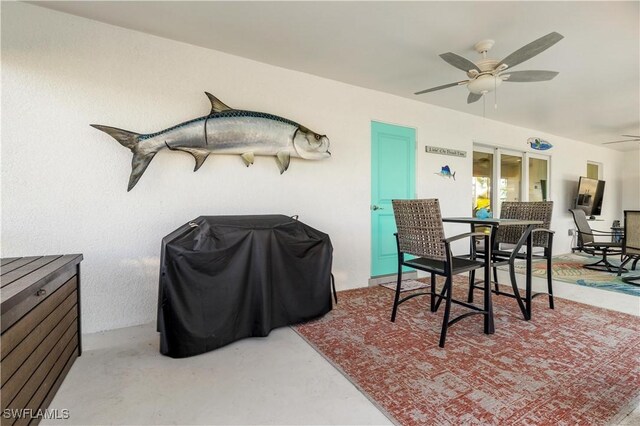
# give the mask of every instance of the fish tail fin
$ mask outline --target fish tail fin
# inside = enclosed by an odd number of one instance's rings
[[[130,191],[137,183],[153,158],[157,152],[146,153],[142,153],[137,151],[133,151],[132,166],[132,170],[131,172],[127,191]]]
[[[456,172],[453,172],[452,176],[455,182],[455,178]]]
[[[157,152],[144,152],[138,149],[138,145],[141,139],[141,134],[113,127],[92,124],[91,126],[108,134],[111,136],[123,146],[131,150],[133,154],[132,164],[132,168],[127,191],[129,191],[135,186],[142,175]]]
[[[137,145],[140,139],[141,134],[113,127],[106,126],[94,124],[91,124],[91,126],[108,134],[118,141],[121,145],[133,151]]]

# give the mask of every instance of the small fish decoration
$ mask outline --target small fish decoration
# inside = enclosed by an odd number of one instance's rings
[[[195,158],[194,172],[198,170],[210,154],[226,154],[239,155],[246,166],[253,164],[255,156],[271,156],[275,158],[281,174],[288,169],[292,157],[308,160],[319,160],[331,157],[328,138],[288,119],[266,113],[234,109],[226,105],[210,93],[205,92],[211,103],[211,112],[206,115],[151,134],[141,134],[107,126],[92,124],[91,126],[108,134],[133,153],[132,168],[128,186],[128,192],[135,186],[151,161],[158,152],[164,149],[186,152]]]
[[[539,138],[532,137],[527,140],[528,145],[529,143],[531,147],[532,148],[536,150],[548,150],[554,146],[550,143],[546,141]]]
[[[452,174],[450,167],[447,165],[441,167],[441,171],[438,173],[434,173],[437,175],[447,178],[453,178],[454,181],[456,172],[453,172]]]

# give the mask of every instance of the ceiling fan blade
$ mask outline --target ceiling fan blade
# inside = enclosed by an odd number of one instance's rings
[[[607,142],[602,143],[603,145],[612,144],[627,142],[629,142],[640,141],[640,138],[636,139],[633,139],[623,140]]]
[[[475,70],[478,72],[482,72],[474,63],[467,59],[452,52],[448,52],[440,55],[439,56],[448,63],[453,66],[465,72],[469,72],[471,70]]]
[[[481,99],[482,98],[482,94],[477,94],[470,92],[467,99],[467,103],[470,104],[475,102]]]
[[[552,32],[528,44],[517,50],[502,60],[496,68],[504,64],[511,68],[537,55],[555,44],[565,37],[556,32]]]
[[[507,72],[504,76],[509,78],[504,79],[504,81],[509,82],[530,82],[547,81],[552,79],[560,73],[554,71],[534,70],[530,70],[528,71],[521,71]]]
[[[465,81],[456,82],[431,88],[427,89],[414,93],[416,95],[422,94],[439,90],[467,83],[470,80],[463,80]]]

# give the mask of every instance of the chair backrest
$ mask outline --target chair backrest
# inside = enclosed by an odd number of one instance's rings
[[[640,255],[640,211],[636,210],[624,210],[624,227],[623,250],[623,254],[628,255]]]
[[[578,230],[578,248],[582,248],[584,244],[593,243],[594,239],[592,230],[587,220],[586,215],[584,211],[580,209],[569,209],[574,219],[574,221]]]
[[[438,199],[420,199],[418,200],[392,200],[398,235],[399,248],[401,252],[421,257],[442,261],[446,260],[445,244],[441,241],[445,238],[440,208]]]
[[[553,209],[553,201],[531,202],[508,202],[506,201],[501,204],[500,212],[500,217],[504,219],[511,219],[532,220],[544,222],[540,228],[550,229]],[[501,243],[516,244],[526,230],[527,226],[504,226],[497,229],[495,243]],[[534,247],[548,247],[548,234],[544,233],[534,233],[532,242]]]

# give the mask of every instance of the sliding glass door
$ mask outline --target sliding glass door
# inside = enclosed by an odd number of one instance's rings
[[[492,211],[492,196],[493,174],[494,165],[493,162],[494,155],[491,150],[481,151],[474,150],[473,155],[473,180],[472,195],[473,199],[472,203],[473,215],[475,216],[478,210],[483,208],[490,212]]]
[[[499,150],[500,160],[499,198],[500,204],[504,201],[522,201],[521,193],[523,172],[522,167],[523,160],[522,153],[514,153],[507,151]]]
[[[547,201],[548,197],[548,182],[549,176],[548,157],[534,157],[533,154],[528,154],[528,201]]]
[[[550,169],[550,157],[538,154],[521,152],[483,145],[474,145],[473,160],[472,203],[473,214],[475,215],[479,209],[484,208],[495,217],[499,216],[500,206],[503,201],[545,201],[549,199],[550,189],[549,185]],[[494,179],[497,175],[500,179]]]

